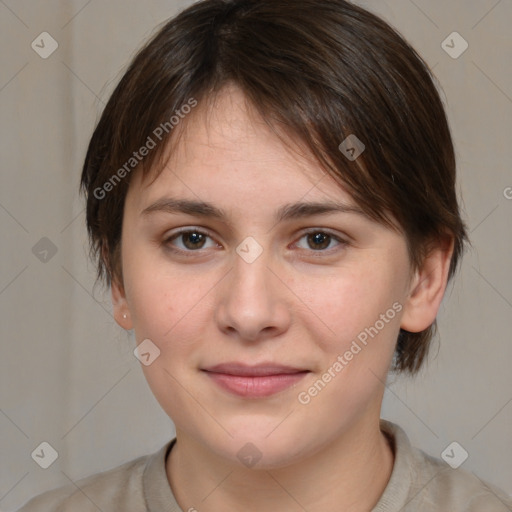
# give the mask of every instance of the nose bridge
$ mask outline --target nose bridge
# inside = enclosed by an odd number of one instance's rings
[[[262,331],[268,332],[272,331],[276,333],[286,328],[289,321],[289,313],[286,307],[284,298],[273,273],[270,269],[271,259],[270,251],[265,249],[252,238],[248,237],[237,247],[232,269],[222,291],[217,310],[217,319],[222,330],[236,330],[241,337],[253,340],[262,336]]]
[[[253,259],[252,249],[246,256],[250,256],[248,259],[239,253],[235,259],[231,286],[233,287],[233,291],[242,298],[246,295],[249,297],[256,297],[262,293],[266,296],[259,299],[270,299],[272,285],[269,281],[272,274],[269,269],[269,258],[267,254],[262,253]]]

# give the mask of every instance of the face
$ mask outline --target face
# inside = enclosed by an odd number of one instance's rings
[[[153,181],[134,174],[125,203],[122,238],[123,288],[114,286],[115,307],[124,308],[130,316],[124,327],[134,329],[138,344],[149,338],[151,348],[161,353],[143,370],[154,395],[176,425],[177,433],[211,450],[215,454],[237,462],[250,441],[261,455],[260,467],[283,466],[315,452],[349,432],[364,429],[379,416],[385,378],[391,360],[408,291],[410,266],[404,236],[362,215],[348,193],[309,156],[292,150],[246,107],[243,95],[236,89],[222,91],[206,119],[200,104],[187,121],[186,128],[164,171]],[[179,201],[207,203],[216,209],[181,208]],[[344,206],[338,210],[308,207],[313,203]]]

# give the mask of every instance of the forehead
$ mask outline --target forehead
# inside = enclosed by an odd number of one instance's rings
[[[314,156],[302,144],[278,127],[271,128],[260,116],[237,87],[228,85],[212,98],[202,102],[183,120],[168,148],[168,159],[162,173],[151,172],[143,179],[141,171],[134,174],[128,195],[140,204],[156,200],[165,193],[171,191],[175,194],[189,197],[219,199],[236,199],[239,206],[264,199],[268,202],[276,196],[296,201],[307,196],[308,201],[327,197],[348,204],[353,204],[351,197],[344,187],[324,170]]]

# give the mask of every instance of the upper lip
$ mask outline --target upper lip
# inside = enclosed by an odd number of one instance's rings
[[[307,369],[271,363],[263,363],[255,365],[250,365],[238,362],[229,362],[203,368],[202,370],[215,373],[219,373],[238,376],[264,376],[284,374],[293,374],[308,371]]]

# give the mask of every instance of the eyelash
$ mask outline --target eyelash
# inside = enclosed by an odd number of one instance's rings
[[[330,255],[335,252],[349,245],[347,241],[334,234],[328,230],[316,228],[318,229],[311,229],[301,234],[299,240],[309,235],[320,234],[326,235],[330,237],[329,243],[333,240],[339,243],[335,248],[314,250],[312,249],[300,249],[305,251],[310,252],[313,257],[322,257],[326,255]],[[205,236],[212,239],[209,233],[201,229],[192,227],[190,228],[181,229],[165,239],[163,243],[167,250],[188,257],[193,257],[194,253],[200,253],[202,249],[190,250],[178,249],[172,246],[171,242],[186,234],[194,233]]]

